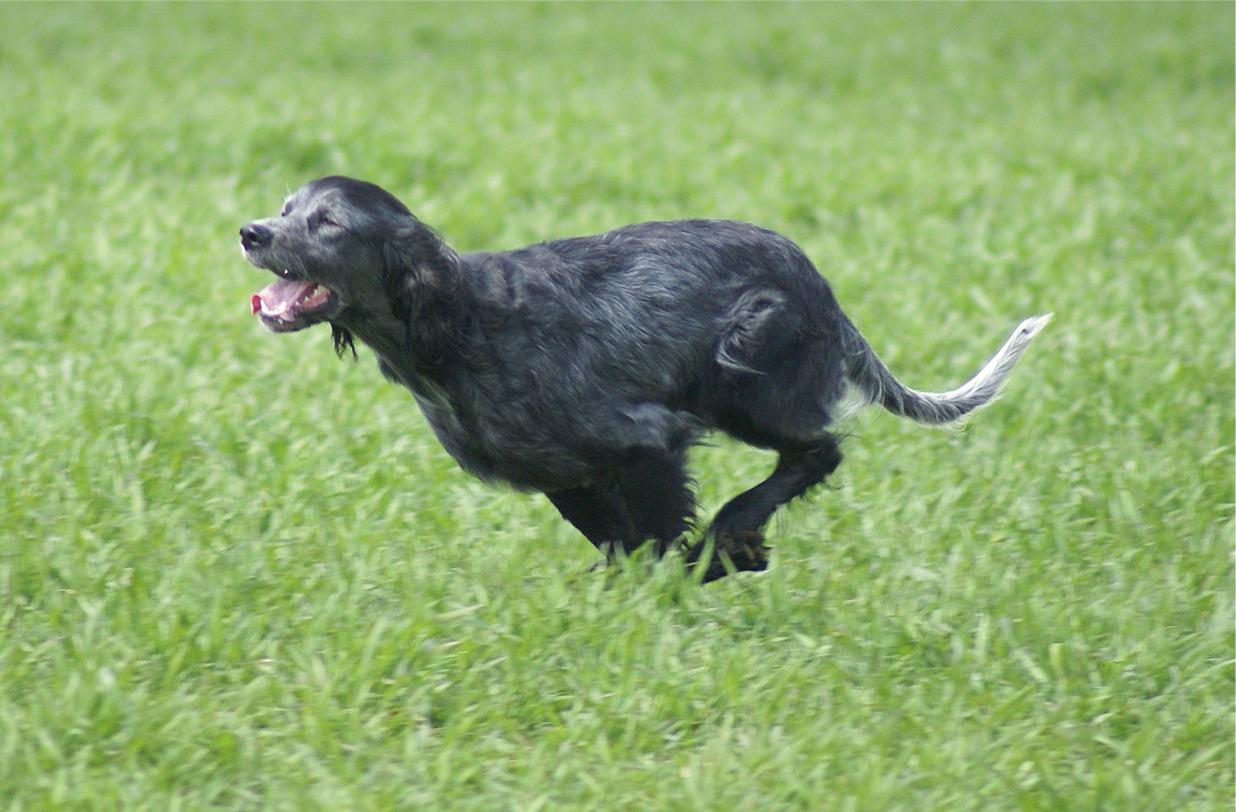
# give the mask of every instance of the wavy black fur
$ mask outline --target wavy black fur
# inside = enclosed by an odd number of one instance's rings
[[[362,181],[330,176],[310,183],[289,197],[282,216],[248,224],[241,235],[249,260],[286,276],[328,286],[338,299],[330,318],[334,347],[341,356],[358,339],[375,351],[383,375],[409,388],[447,452],[476,477],[542,492],[598,547],[610,553],[632,551],[651,538],[663,552],[690,530],[694,509],[685,451],[706,430],[719,429],[743,441],[779,452],[779,463],[768,479],[729,502],[687,558],[709,581],[733,569],[763,569],[768,562],[761,529],[776,509],[822,482],[842,461],[838,439],[828,430],[855,396],[927,423],[954,420],[991,400],[1041,321],[1014,337],[974,380],[953,393],[934,395],[902,388],[839,308],[830,287],[799,248],[781,235],[746,223],[708,220],[639,223],[596,236],[548,241],[510,252],[457,254],[386,190]]]

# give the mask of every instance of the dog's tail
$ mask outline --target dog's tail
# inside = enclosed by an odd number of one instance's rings
[[[920,392],[905,386],[896,379],[853,325],[846,359],[846,378],[853,386],[861,402],[857,406],[878,403],[893,414],[929,425],[946,425],[955,423],[971,412],[992,402],[1030,342],[1052,318],[1052,313],[1023,320],[995,355],[973,377],[954,390],[942,393]]]

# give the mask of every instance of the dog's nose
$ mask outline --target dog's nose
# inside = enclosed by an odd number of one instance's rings
[[[251,223],[240,228],[240,236],[242,245],[245,250],[249,250],[266,246],[270,244],[272,237],[272,233],[270,229],[257,223]]]

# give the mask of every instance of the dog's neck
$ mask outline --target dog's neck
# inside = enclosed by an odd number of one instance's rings
[[[407,345],[407,332],[404,323],[390,312],[354,322],[350,321],[341,326],[374,351],[380,360],[384,359],[391,364],[397,363],[401,357],[406,357]]]
[[[440,391],[451,361],[443,355],[434,355],[426,352],[427,347],[417,346],[416,330],[410,330],[407,321],[388,311],[380,314],[370,314],[365,319],[350,320],[340,325],[372,350],[377,358],[380,371],[388,380],[406,387],[419,396],[426,396]]]

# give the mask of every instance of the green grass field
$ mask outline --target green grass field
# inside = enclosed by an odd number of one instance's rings
[[[1230,809],[1233,797],[1233,10],[1219,4],[680,6],[0,5],[0,264],[5,294],[0,330],[0,807],[11,809],[891,810]],[[726,217],[755,221],[795,238],[832,282],[843,306],[902,380],[921,389],[951,388],[975,370],[1021,317],[1054,310],[1057,319],[1029,351],[1003,399],[959,435],[921,429],[873,410],[855,421],[835,486],[787,510],[772,526],[773,569],[696,588],[672,566],[590,574],[595,552],[542,498],[489,489],[460,472],[433,439],[407,393],[382,381],[367,350],[358,365],[334,359],[324,327],[280,338],[249,317],[247,296],[269,280],[240,259],[235,230],[308,179],[333,172],[365,177],[391,189],[460,250],[498,249],[655,218]],[[771,457],[720,438],[694,455],[705,512],[765,475]]]

